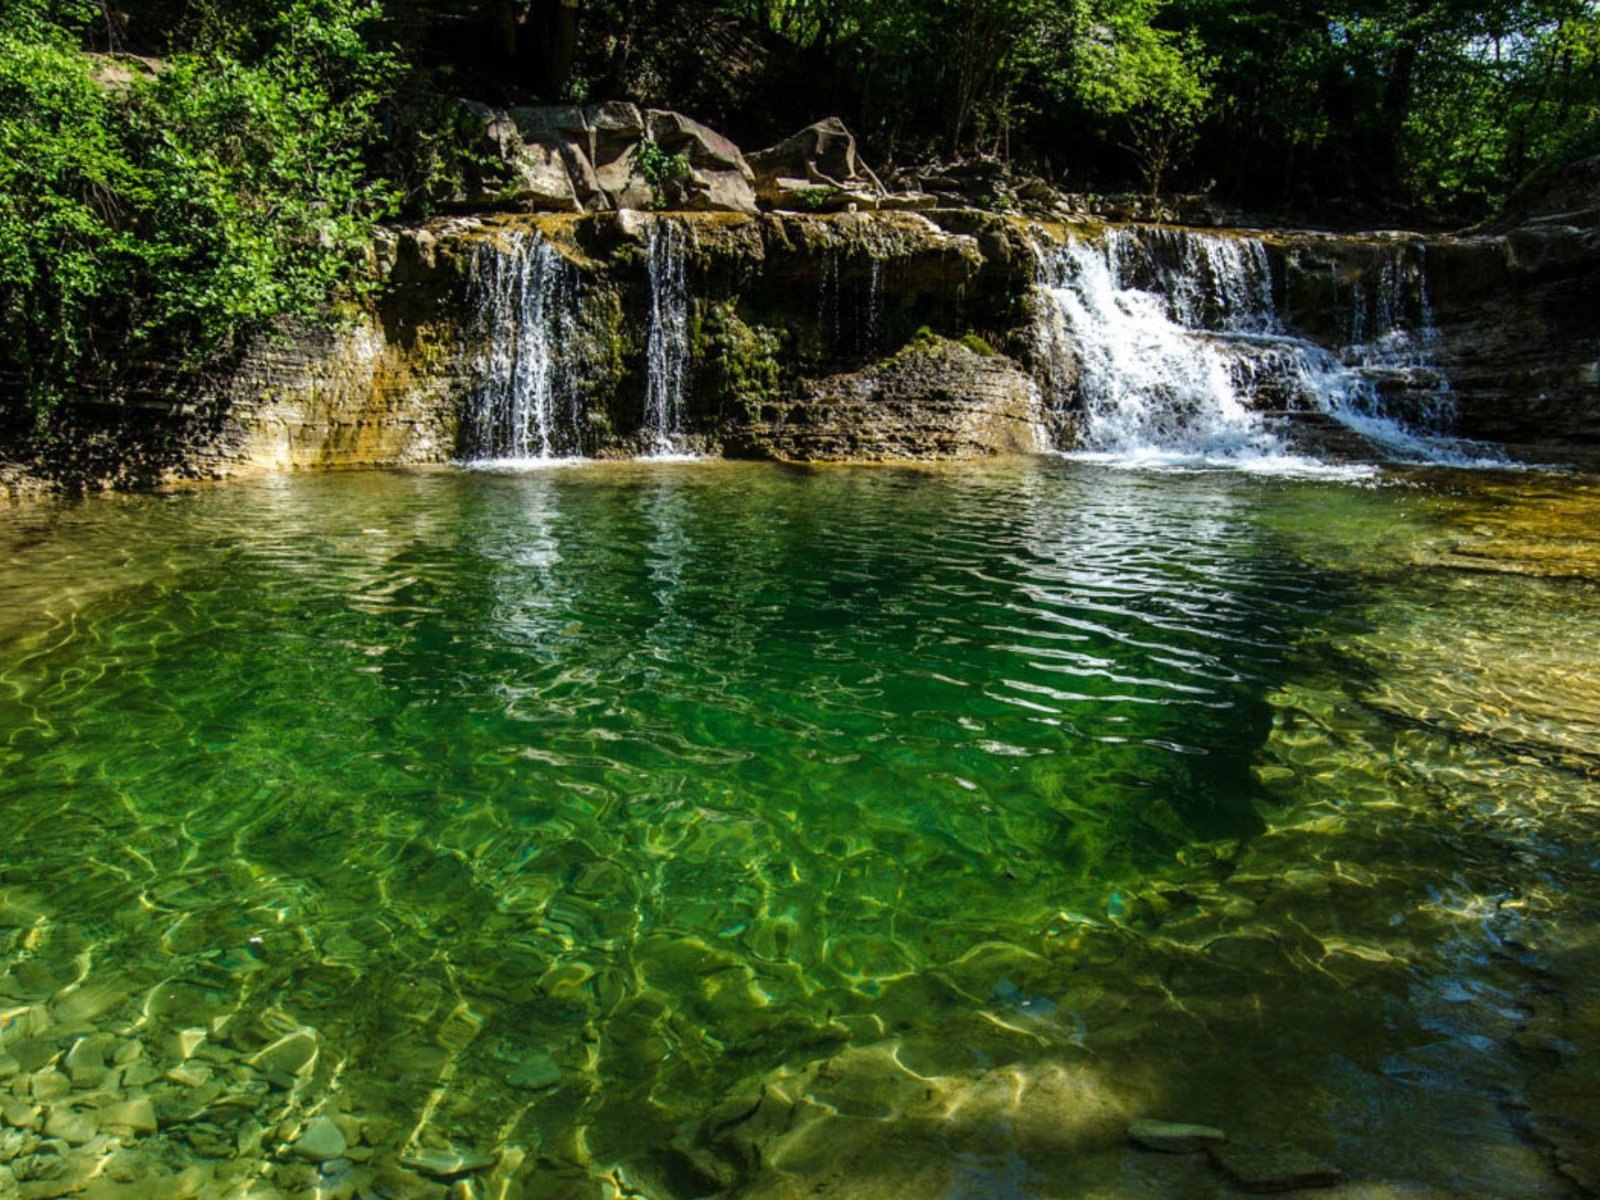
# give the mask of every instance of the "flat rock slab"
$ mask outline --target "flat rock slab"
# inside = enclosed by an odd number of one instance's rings
[[[1179,1154],[1194,1153],[1224,1142],[1227,1138],[1223,1131],[1214,1127],[1141,1119],[1130,1123],[1127,1133],[1130,1140],[1148,1150]]]
[[[562,1072],[559,1066],[549,1054],[537,1053],[518,1063],[507,1075],[507,1082],[515,1087],[537,1091],[558,1086],[562,1079]]]
[[[403,1154],[400,1161],[402,1166],[439,1179],[449,1179],[494,1166],[498,1159],[498,1154],[487,1154],[438,1148],[416,1147]]]
[[[1220,1144],[1208,1147],[1212,1162],[1242,1190],[1254,1193],[1275,1193],[1309,1188],[1332,1187],[1344,1182],[1344,1175],[1337,1167],[1296,1148],[1287,1146],[1244,1146]]]

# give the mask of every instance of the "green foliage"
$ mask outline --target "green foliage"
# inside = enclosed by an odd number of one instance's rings
[[[93,316],[104,297],[118,298],[134,250],[122,220],[122,198],[137,185],[138,175],[114,132],[112,106],[91,75],[88,62],[58,38],[20,38],[0,30],[0,110],[12,115],[0,122],[0,364],[35,403],[46,407],[58,398],[72,368],[97,352]],[[20,27],[30,33],[37,27],[25,22]]]
[[[653,207],[659,210],[669,207],[677,197],[690,171],[689,157],[685,152],[670,153],[655,140],[648,137],[640,144],[637,161],[638,170],[651,190]]]
[[[368,49],[361,35],[374,10],[353,0],[298,0],[274,14],[253,62],[216,52],[182,54],[151,71],[80,53],[71,44],[70,31],[23,8],[7,8],[0,39],[0,151],[0,369],[37,410],[75,389],[109,381],[127,362],[151,359],[192,366],[227,347],[235,336],[283,315],[321,313],[337,288],[348,284],[369,244],[373,220],[393,207],[392,188],[367,176],[363,158],[376,133],[376,107],[389,59]],[[108,83],[119,64],[125,82]]]
[[[795,203],[800,210],[811,212],[823,212],[833,207],[839,196],[843,194],[840,188],[830,185],[803,188],[795,194]]]
[[[1157,194],[1169,169],[1191,148],[1212,93],[1205,80],[1215,69],[1215,60],[1205,56],[1195,34],[1158,29],[1153,23],[1159,13],[1159,0],[1100,0],[1082,5],[1077,16],[1081,25],[1069,76],[1057,82],[1091,112],[1113,120],[1122,129],[1152,198]]]

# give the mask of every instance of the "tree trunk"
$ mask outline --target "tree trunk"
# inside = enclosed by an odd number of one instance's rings
[[[527,81],[540,98],[548,102],[560,99],[570,78],[577,51],[580,9],[579,0],[535,0],[530,6],[518,48]]]

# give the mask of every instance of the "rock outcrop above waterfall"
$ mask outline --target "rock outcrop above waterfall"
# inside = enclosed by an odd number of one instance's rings
[[[656,110],[642,111],[630,103],[494,108],[463,101],[466,110],[481,127],[484,149],[501,167],[473,193],[455,198],[463,207],[512,207],[530,211],[575,212],[654,208],[661,202],[692,211],[756,212],[754,176],[740,149],[726,137],[682,114]],[[648,141],[681,167],[670,178],[652,182],[640,156]],[[664,187],[674,194],[657,194]]]
[[[890,197],[876,175],[859,157],[854,137],[837,117],[821,121],[748,158],[729,138],[685,115],[661,110],[642,110],[629,103],[494,108],[463,100],[464,109],[481,131],[482,150],[497,167],[471,192],[454,197],[455,206],[466,208],[508,208],[544,212],[674,209],[754,214],[760,208],[810,211],[878,207]],[[903,209],[919,207],[916,196],[898,196],[890,206]],[[647,171],[645,144],[655,147],[654,167]]]
[[[876,208],[887,193],[880,180],[859,157],[855,138],[837,117],[816,123],[772,147],[748,156],[756,177],[756,193],[768,207],[777,209],[818,208],[844,208],[853,203]]]

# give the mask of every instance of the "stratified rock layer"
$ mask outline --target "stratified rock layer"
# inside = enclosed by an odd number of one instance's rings
[[[797,396],[766,406],[742,434],[737,448],[750,455],[795,461],[943,459],[1040,452],[1051,447],[1038,394],[1031,378],[1007,357],[980,353],[958,343],[927,339],[859,372],[830,377],[805,386]]]
[[[260,469],[326,468],[448,461],[471,450],[465,422],[483,381],[489,331],[479,311],[479,280],[493,256],[542,239],[571,266],[573,296],[551,369],[562,372],[567,431],[554,452],[614,458],[647,451],[652,239],[665,222],[675,227],[688,306],[676,445],[700,452],[804,460],[966,457],[1072,446],[1077,417],[1060,390],[1072,377],[1070,354],[1049,359],[1035,335],[1039,247],[1057,239],[1099,237],[1100,224],[1048,225],[963,208],[921,213],[576,212],[455,217],[384,232],[373,253],[377,298],[344,328],[292,327],[258,340],[212,376],[136,376],[117,394],[87,396],[57,413],[54,440],[33,455],[35,473],[63,484],[139,486]],[[1403,246],[1409,262],[1425,259],[1434,366],[1448,382],[1456,434],[1510,445],[1532,459],[1583,459],[1600,451],[1600,230],[1548,223],[1503,235],[1450,238],[1273,233],[1259,235],[1271,265],[1276,304],[1287,331],[1332,346],[1347,340],[1350,296],[1372,295]],[[648,124],[662,143],[681,144],[708,197],[736,177],[748,187],[749,168],[683,119],[609,105],[529,114],[513,135],[523,146],[558,137],[577,140],[585,167],[577,172],[554,150],[571,188],[620,201],[637,182],[629,158],[638,129]],[[790,148],[849,166],[848,145]],[[1287,412],[1289,423],[1315,430],[1316,413]],[[1255,403],[1268,411],[1281,402],[1264,390]],[[27,492],[27,478],[12,476],[7,491]]]

